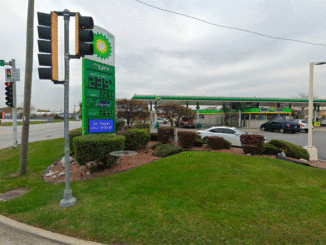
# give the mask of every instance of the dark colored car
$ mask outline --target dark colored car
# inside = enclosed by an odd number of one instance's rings
[[[184,117],[181,118],[177,121],[175,123],[175,127],[183,127],[181,128],[188,127],[195,128],[196,126],[196,124],[194,123],[192,118]]]
[[[288,132],[294,133],[296,132],[300,132],[300,124],[299,124],[292,120],[282,119],[277,119],[274,119],[261,125],[260,128],[263,131],[280,131],[281,133]]]

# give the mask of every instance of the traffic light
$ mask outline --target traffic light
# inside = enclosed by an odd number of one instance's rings
[[[76,36],[75,38],[76,42],[75,46],[76,50],[76,55],[81,56],[89,55],[93,55],[94,53],[94,48],[92,43],[94,39],[94,35],[92,30],[94,27],[93,17],[84,17],[79,14],[80,13],[76,13],[75,18],[75,25],[76,23],[75,32]]]
[[[11,69],[6,69],[6,76],[7,78],[11,78]]]
[[[12,83],[10,82],[6,82],[5,85],[5,89],[6,91],[5,96],[6,94],[5,100],[6,98],[6,103],[4,103],[8,106],[13,107],[13,103],[12,88]]]
[[[42,13],[38,12],[38,32],[39,38],[44,40],[38,40],[39,52],[46,54],[38,54],[39,64],[41,66],[50,66],[50,68],[38,68],[39,74],[39,79],[49,79],[53,81],[58,81],[58,14],[52,11],[51,14]]]

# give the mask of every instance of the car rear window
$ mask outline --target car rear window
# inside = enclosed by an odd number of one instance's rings
[[[302,120],[302,123],[308,123],[308,120]]]

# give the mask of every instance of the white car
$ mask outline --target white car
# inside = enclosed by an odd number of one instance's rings
[[[304,130],[307,134],[308,132],[308,119],[295,119],[292,121],[294,121],[299,124],[300,124],[300,130]]]
[[[198,134],[206,141],[208,137],[214,136],[221,137],[230,142],[231,142],[232,146],[234,146],[241,147],[240,136],[240,135],[244,134],[248,134],[247,133],[237,128],[233,127],[217,126],[215,126],[205,130],[201,130],[197,131],[197,135]],[[264,143],[267,143],[267,139],[264,137],[265,138]]]
[[[156,121],[157,122],[160,124],[163,123],[163,124],[167,124],[168,123],[167,119],[163,118],[157,118]]]

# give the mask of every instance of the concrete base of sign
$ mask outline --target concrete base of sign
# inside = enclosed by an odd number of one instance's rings
[[[308,152],[309,156],[309,160],[312,161],[318,160],[318,153],[317,148],[316,148],[312,146],[313,147],[308,147],[306,148]]]

